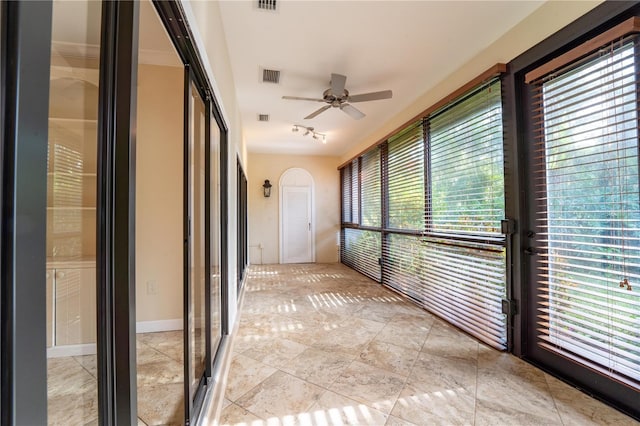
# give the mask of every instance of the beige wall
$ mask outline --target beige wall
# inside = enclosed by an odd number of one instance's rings
[[[340,231],[339,178],[337,167],[339,159],[335,157],[301,156],[291,155],[276,155],[249,153],[248,184],[249,238],[249,246],[250,264],[271,264],[279,262],[279,193],[278,182],[285,171],[294,167],[306,169],[312,176],[314,181],[314,203],[316,259],[317,263],[332,263],[338,261],[338,247],[336,243],[336,234]],[[263,195],[262,186],[266,178],[273,184],[271,197],[266,199]]]
[[[227,160],[229,197],[228,198],[228,221],[227,225],[229,238],[228,244],[229,308],[229,322],[234,325],[236,314],[237,301],[236,268],[237,248],[236,241],[237,217],[237,199],[235,191],[236,185],[236,159],[239,158],[247,171],[247,160],[246,145],[243,140],[241,119],[235,95],[235,86],[226,44],[226,38],[223,30],[224,26],[221,17],[218,2],[201,0],[181,0],[184,9],[194,36],[195,41],[198,46],[214,90],[214,95],[221,108],[224,119],[228,128],[228,149],[229,155]]]
[[[182,277],[183,253],[182,249],[183,201],[182,195],[183,175],[183,68],[140,64],[138,79],[138,94],[136,162],[136,301],[137,321],[151,321],[181,319],[183,310],[182,297]]]
[[[586,13],[603,1],[548,1],[523,21],[514,27],[504,36],[488,47],[443,81],[435,84],[433,88],[425,93],[407,108],[390,119],[382,126],[369,135],[341,156],[341,163],[350,159],[398,128],[409,120],[473,79],[497,63],[507,63],[516,57]]]

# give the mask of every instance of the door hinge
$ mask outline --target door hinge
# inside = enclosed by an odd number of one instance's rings
[[[506,315],[511,316],[516,315],[518,312],[518,308],[517,301],[513,299],[502,299],[501,303],[502,309],[502,313]]]
[[[515,220],[511,219],[505,219],[501,220],[501,233],[504,235],[511,235],[515,233],[516,229],[516,224]]]

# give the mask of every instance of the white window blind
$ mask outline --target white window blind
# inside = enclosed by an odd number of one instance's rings
[[[386,143],[367,152],[343,168],[343,195],[347,185],[351,188],[351,204],[360,199],[361,224],[343,223],[343,262],[407,296],[419,304],[494,347],[501,349],[506,348],[506,318],[502,311],[502,301],[506,293],[506,274],[504,238],[500,233],[500,222],[504,217],[504,180],[502,116],[500,80],[495,79],[454,101],[439,111],[410,125],[388,138]],[[382,271],[377,262],[381,256]],[[359,174],[352,173],[356,166]]]
[[[350,201],[351,209],[351,222],[360,224],[360,214],[359,210],[360,204],[360,189],[359,182],[360,184],[359,175],[359,159],[354,159],[351,164],[351,203]]]
[[[343,249],[342,258],[342,262],[346,265],[352,268],[376,281],[380,281],[381,277],[381,269],[378,261],[381,251],[381,233],[379,232],[348,228],[343,229],[343,240],[342,245]]]
[[[537,220],[539,227],[537,236],[538,300],[537,315],[538,345],[640,390],[640,213],[638,179],[638,73],[637,40],[628,39],[611,45],[580,61],[541,79],[534,84],[534,128],[536,132],[535,149],[537,163]]]
[[[425,157],[422,120],[393,136],[388,139],[388,168],[387,172],[388,186],[388,228],[424,231],[425,205]]]
[[[342,212],[342,223],[352,223],[352,210],[351,206],[352,194],[352,182],[351,165],[349,165],[341,169],[340,168],[341,178],[342,204],[341,208]]]
[[[476,235],[487,234],[500,235],[500,222],[504,217],[504,180],[502,115],[500,81],[496,80],[477,89],[474,93],[440,113],[432,115],[429,119],[429,134],[432,220],[431,229],[434,232],[463,233]]]
[[[381,173],[380,148],[375,148],[362,155],[361,160],[361,195],[360,199],[361,205],[361,225],[363,226],[380,228],[382,220],[381,199]]]

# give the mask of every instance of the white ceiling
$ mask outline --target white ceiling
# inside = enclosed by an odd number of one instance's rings
[[[278,10],[273,12],[256,9],[256,1],[220,1],[220,7],[242,120],[244,136],[250,152],[322,155],[341,155],[445,78],[542,5],[543,1],[278,1]],[[392,89],[393,99],[353,104],[367,116],[357,122],[338,109],[331,108],[310,121],[302,118],[326,104],[306,101],[282,100],[283,95],[319,98],[328,87],[331,73],[347,75],[346,88],[353,94]],[[293,124],[307,125],[328,136],[327,145],[291,131]],[[280,84],[262,83],[261,68],[281,70]],[[257,114],[270,114],[270,122],[257,122]]]

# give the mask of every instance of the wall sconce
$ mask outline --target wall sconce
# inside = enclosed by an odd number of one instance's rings
[[[313,139],[318,140],[321,136],[322,138],[322,143],[326,145],[326,134],[323,134],[315,131],[313,127],[309,127],[301,125],[294,125],[292,129],[292,132],[298,132],[301,128],[305,130],[303,134],[303,136],[313,135],[312,136]]]
[[[269,179],[265,180],[263,186],[262,184],[263,190],[263,194],[266,198],[270,197],[271,193],[272,183],[271,185]]]

